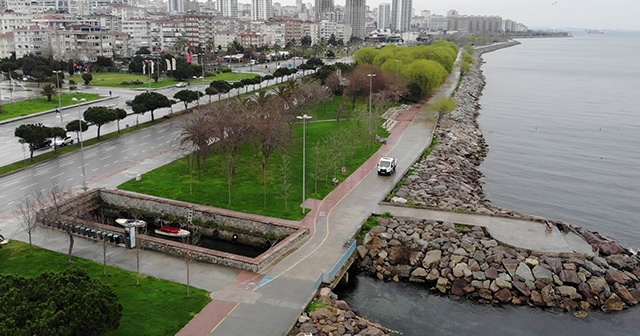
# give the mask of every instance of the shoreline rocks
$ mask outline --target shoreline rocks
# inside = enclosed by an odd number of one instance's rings
[[[302,336],[311,334],[320,336],[339,335],[382,336],[389,335],[390,330],[375,324],[357,315],[344,300],[338,300],[338,296],[330,291],[332,290],[324,286],[319,292],[311,305],[317,307],[312,311],[303,313],[298,319],[297,323],[289,334],[291,336]]]
[[[594,256],[583,258],[572,257],[568,258],[532,255],[525,251],[501,245],[490,237],[481,227],[470,227],[444,222],[397,217],[379,219],[381,225],[373,228],[364,239],[367,243],[359,247],[358,267],[380,280],[389,281],[405,281],[421,283],[433,291],[448,295],[474,300],[480,303],[525,305],[559,309],[572,312],[579,312],[584,317],[584,311],[597,308],[607,311],[618,311],[637,304],[640,299],[640,263],[637,258],[624,254],[611,255],[606,257]]]
[[[490,237],[479,227],[467,227],[454,224],[405,218],[380,218],[380,225],[368,233],[360,252],[359,267],[381,280],[421,282],[439,293],[472,299],[484,303],[527,305],[559,308],[566,311],[580,311],[579,316],[584,316],[584,311],[597,307],[607,311],[617,311],[636,304],[640,298],[640,270],[638,257],[614,241],[597,233],[567,224],[492,206],[484,195],[480,181],[482,174],[478,169],[488,150],[477,121],[480,110],[479,101],[485,82],[480,67],[483,51],[476,54],[476,62],[462,81],[454,96],[458,104],[455,110],[440,117],[434,136],[438,143],[429,155],[418,160],[408,174],[405,184],[398,187],[385,200],[397,204],[536,221],[549,227],[554,225],[564,232],[578,233],[592,246],[596,256],[587,258],[562,258],[530,255],[526,252],[501,245]]]

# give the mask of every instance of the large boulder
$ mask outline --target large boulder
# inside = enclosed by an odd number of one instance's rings
[[[616,282],[613,286],[615,293],[628,305],[632,306],[638,304],[638,302],[634,297],[628,290],[628,289]]]
[[[598,294],[606,291],[610,291],[609,285],[605,279],[606,278],[600,277],[593,277],[587,280],[587,284],[590,286],[591,290],[594,294]]]
[[[493,296],[499,301],[505,303],[511,301],[512,297],[512,295],[510,291],[508,289],[504,288],[502,289],[501,289]]]
[[[625,308],[625,304],[624,303],[616,294],[612,294],[605,302],[602,308],[605,311],[620,311],[624,309]]]
[[[560,272],[559,276],[560,280],[564,283],[568,283],[577,285],[581,282],[578,276],[576,271],[572,269],[564,269]]]
[[[611,268],[606,271],[606,273],[605,278],[610,285],[612,285],[615,283],[624,284],[622,285],[629,283],[632,279],[624,273],[616,269],[612,268]]]
[[[503,258],[502,263],[505,269],[509,274],[509,275],[513,277],[515,275],[517,267],[518,267],[519,263],[517,259],[504,259]]]
[[[515,274],[515,278],[519,279],[523,281],[532,281],[532,282],[536,280],[532,273],[530,268],[528,267],[526,263],[520,262],[516,270]]]
[[[431,250],[426,253],[426,254],[422,262],[422,266],[427,269],[438,266],[442,258],[442,251],[440,250]]]
[[[533,267],[532,273],[535,279],[543,282],[548,284],[552,282],[553,280],[553,273],[549,270],[546,268],[539,265],[537,265]]]

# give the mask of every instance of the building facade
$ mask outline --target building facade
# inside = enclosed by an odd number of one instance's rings
[[[346,0],[345,9],[345,15],[344,19],[345,23],[352,27],[352,36],[357,38],[364,39],[366,32],[365,28],[366,22],[366,0]]]

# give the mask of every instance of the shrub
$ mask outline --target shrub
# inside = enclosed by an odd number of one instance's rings
[[[457,104],[455,100],[453,98],[449,97],[441,97],[429,105],[429,109],[430,108],[441,113],[446,113],[450,112],[454,110]]]
[[[69,85],[76,85],[77,83],[73,80],[69,80]]]

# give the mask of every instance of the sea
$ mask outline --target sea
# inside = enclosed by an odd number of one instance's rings
[[[601,233],[636,251],[640,248],[640,105],[640,64],[636,59],[640,52],[640,32],[607,31],[603,34],[590,34],[575,30],[573,37],[557,38],[522,39],[520,45],[484,54],[482,68],[487,82],[480,100],[481,110],[479,124],[489,148],[487,156],[481,166],[484,193],[493,205],[568,223]],[[640,335],[640,306],[618,313],[590,312],[586,318],[578,318],[569,313],[526,307],[483,305],[466,301],[459,301],[432,293],[419,284],[383,282],[363,274],[356,274],[349,285],[337,289],[337,294],[361,315],[406,335],[635,335]]]

